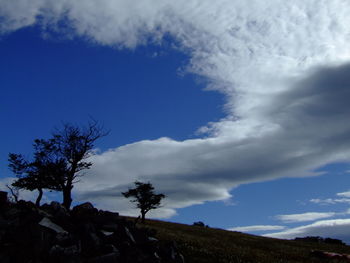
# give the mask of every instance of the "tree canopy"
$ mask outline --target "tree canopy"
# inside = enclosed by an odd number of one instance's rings
[[[143,183],[135,180],[134,185],[135,183],[135,188],[130,189],[126,192],[122,192],[122,195],[127,198],[134,198],[130,201],[136,203],[136,207],[140,209],[142,222],[143,224],[145,221],[145,217],[146,213],[153,209],[160,207],[161,201],[166,196],[163,194],[155,194],[154,192],[154,188],[151,183]]]

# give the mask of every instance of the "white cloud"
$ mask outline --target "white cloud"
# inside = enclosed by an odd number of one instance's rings
[[[98,44],[121,48],[132,48],[152,42],[160,44],[164,35],[169,34],[176,40],[177,46],[192,58],[186,70],[208,79],[208,88],[215,89],[225,94],[227,117],[202,129],[207,131],[207,137],[200,139],[177,141],[165,138],[151,141],[142,141],[110,150],[92,157],[94,165],[80,185],[75,188],[79,199],[92,199],[101,207],[116,209],[130,213],[130,205],[118,195],[135,179],[152,181],[159,191],[168,195],[163,215],[172,215],[177,208],[212,200],[224,200],[230,198],[229,191],[238,184],[284,177],[318,175],[312,170],[327,163],[341,160],[348,161],[350,154],[350,125],[348,121],[350,92],[350,67],[344,63],[349,61],[350,56],[349,40],[350,4],[343,0],[293,1],[272,0],[263,2],[259,0],[240,1],[224,0],[213,1],[193,0],[165,0],[139,1],[132,4],[125,0],[78,1],[58,0],[8,1],[0,1],[0,30],[7,33],[23,27],[35,24],[64,33],[69,37],[82,36]],[[69,25],[64,28],[58,24]]]
[[[282,230],[286,228],[285,226],[273,225],[255,225],[251,226],[247,226],[237,227],[226,229],[231,231],[246,232],[252,232],[265,231]]]
[[[350,191],[345,192],[337,193],[336,195],[341,197],[350,198]]]
[[[341,203],[350,204],[350,199],[346,198],[332,199],[334,198],[321,199],[315,198],[317,199],[311,199],[310,202],[313,203],[321,205],[331,205]]]
[[[320,236],[325,238],[327,237],[340,239],[348,243],[350,242],[350,219],[335,219],[333,220],[324,220],[320,221],[307,225],[298,227],[275,233],[267,234],[265,236],[284,239],[292,239],[297,237],[314,236]]]
[[[293,223],[302,222],[313,221],[326,218],[332,217],[338,214],[334,212],[308,212],[306,213],[295,214],[279,215],[275,216],[276,219],[283,222],[284,223]]]

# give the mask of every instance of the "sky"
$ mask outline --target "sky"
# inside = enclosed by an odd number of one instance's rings
[[[150,181],[158,191],[166,195],[162,208],[150,212],[150,217],[188,224],[199,221],[214,227],[286,239],[309,235],[339,238],[350,244],[350,124],[349,120],[350,78],[349,16],[350,2],[341,0],[247,1],[225,0],[212,1],[194,0],[144,0],[131,4],[125,0],[76,1],[60,0],[0,0],[0,120],[2,124],[0,158],[0,189],[6,190],[5,185],[15,179],[7,167],[8,152],[21,153],[30,158],[34,138],[49,138],[53,129],[67,122],[83,125],[94,117],[111,133],[98,141],[91,160],[93,166],[73,189],[75,203],[90,201],[99,208],[113,210],[128,215],[137,215],[138,211],[120,193],[131,187],[135,180]],[[47,192],[44,201],[48,202],[60,196]],[[31,199],[37,193],[21,192],[22,198]]]

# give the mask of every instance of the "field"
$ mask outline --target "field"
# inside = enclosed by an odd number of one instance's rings
[[[163,242],[175,240],[180,251],[184,256],[187,263],[207,263],[211,262],[224,263],[282,263],[298,263],[303,262],[307,263],[318,262],[349,262],[342,260],[331,260],[317,258],[311,255],[311,250],[319,250],[331,252],[350,254],[350,246],[323,244],[298,241],[282,240],[251,235],[219,229],[200,227],[155,220],[146,220],[146,227],[155,229],[157,232],[157,238]]]

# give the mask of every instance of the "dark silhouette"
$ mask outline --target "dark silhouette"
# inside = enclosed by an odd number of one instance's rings
[[[63,197],[63,205],[69,210],[72,202],[71,193],[73,186],[77,181],[77,178],[84,175],[82,171],[91,167],[92,163],[85,161],[90,156],[96,140],[108,134],[109,133],[103,131],[102,127],[95,121],[90,121],[86,127],[79,127],[73,124],[65,123],[61,129],[56,129],[53,133],[51,138],[47,140],[41,139],[35,140],[34,147],[34,161],[29,162],[24,159],[22,155],[14,154],[9,154],[10,167],[19,179],[13,183],[13,186],[30,190],[38,190],[39,194],[36,204],[39,205],[43,193],[43,189],[62,191]]]
[[[21,154],[17,154],[9,153],[9,168],[16,174],[17,178],[12,184],[12,187],[19,189],[23,189],[31,191],[38,190],[39,194],[36,200],[36,205],[39,206],[43,195],[43,189],[61,190],[59,183],[56,180],[56,176],[53,174],[61,171],[58,170],[64,170],[63,168],[64,163],[59,160],[56,160],[54,154],[53,156],[51,146],[42,140],[35,140],[33,145],[34,149],[34,157],[32,161],[25,160],[25,158]]]
[[[11,197],[8,199],[12,202],[16,203],[20,200],[18,199],[19,193],[20,188],[19,190],[19,188],[12,185],[10,185],[6,184],[6,186],[9,190],[11,194]]]
[[[196,221],[198,222],[194,222],[192,225],[194,226],[203,227],[209,228],[209,225],[205,225],[204,222],[200,221]]]
[[[298,237],[293,240],[298,241],[300,241],[314,243],[322,243],[329,244],[342,245],[346,245],[342,240],[331,238],[325,238],[318,236],[308,236],[304,237]]]
[[[154,192],[154,188],[151,183],[144,183],[136,181],[135,182],[135,188],[130,189],[126,192],[122,192],[122,195],[127,198],[134,198],[134,199],[130,201],[133,202],[137,203],[136,207],[140,209],[141,215],[141,223],[145,224],[145,217],[146,213],[153,209],[160,207],[161,200],[166,197],[165,196],[164,194],[155,194]]]

